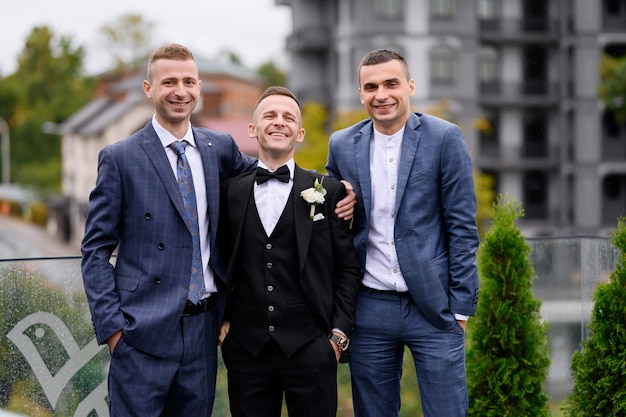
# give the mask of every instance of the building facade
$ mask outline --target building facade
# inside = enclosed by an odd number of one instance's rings
[[[617,123],[598,98],[600,60],[605,53],[615,57],[626,55],[626,0],[276,0],[275,4],[291,7],[293,31],[285,43],[291,60],[289,85],[302,101],[313,101],[325,104],[331,113],[359,109],[357,69],[360,59],[371,49],[386,48],[399,50],[407,59],[417,90],[412,102],[415,111],[424,111],[445,100],[449,118],[462,128],[477,170],[491,175],[495,181],[495,192],[514,196],[522,205],[526,213],[519,223],[526,236],[576,235],[608,235],[617,226],[617,216],[626,215],[626,123]]]

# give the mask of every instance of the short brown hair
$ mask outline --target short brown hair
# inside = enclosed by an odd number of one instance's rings
[[[289,89],[287,87],[283,87],[279,85],[275,85],[266,88],[261,95],[254,106],[255,111],[259,104],[259,103],[268,98],[266,97],[279,95],[280,96],[286,96],[292,99],[298,104],[298,107],[300,107],[300,103],[293,92]]]
[[[147,79],[151,81],[151,70],[153,63],[161,59],[180,60],[180,61],[191,60],[195,61],[194,57],[190,50],[186,47],[182,45],[175,43],[170,43],[162,46],[153,52],[148,61],[147,75]]]
[[[396,60],[400,62],[403,66],[406,74],[407,82],[411,78],[409,69],[405,58],[399,53],[395,51],[387,49],[378,49],[370,52],[365,55],[362,59],[359,65],[358,71],[359,81],[360,79],[360,71],[363,66],[366,66],[380,64],[388,62],[392,60]]]
[[[295,101],[300,109],[300,104],[294,93],[287,88],[282,86],[270,86],[264,91],[258,99],[254,107],[253,113],[255,112],[259,104],[266,98],[273,95],[281,95],[286,96],[291,98]]]

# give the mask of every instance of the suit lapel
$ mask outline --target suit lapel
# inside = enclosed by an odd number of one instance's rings
[[[151,161],[170,199],[178,212],[184,220],[185,214],[183,202],[179,187],[164,148],[155,131],[150,121],[142,131],[143,139],[141,145],[148,157]]]
[[[310,217],[310,206],[300,195],[301,191],[314,186],[315,177],[295,164],[294,183],[292,190],[294,213],[294,222],[296,237],[299,266],[300,270],[303,269],[309,248],[313,225],[313,221]]]
[[[352,187],[361,187],[361,196],[364,205],[366,217],[366,223],[369,224],[371,207],[371,184],[370,161],[370,143],[373,133],[373,123],[370,122],[364,126],[354,138],[355,160],[356,168],[358,177],[358,181]]]
[[[417,129],[420,125],[419,117],[415,114],[411,113],[406,125],[401,146],[400,159],[398,170],[395,210],[395,215],[397,216],[402,199],[407,186],[409,175],[413,166],[422,133]]]
[[[233,234],[233,253],[230,259],[240,259],[239,254],[241,245],[245,219],[249,205],[249,201],[253,194],[253,186],[255,178],[255,173],[251,172],[232,180],[228,188],[227,199],[229,212],[228,214],[230,221],[229,227]],[[230,268],[235,264],[230,261],[229,270],[229,276],[231,276]]]
[[[208,136],[204,134],[199,130],[192,127],[193,132],[196,145],[201,157],[205,179],[205,188],[207,199],[208,216],[209,220],[210,245],[214,246],[216,237],[216,231],[219,215],[219,191],[220,181],[219,165],[213,150],[213,144]]]

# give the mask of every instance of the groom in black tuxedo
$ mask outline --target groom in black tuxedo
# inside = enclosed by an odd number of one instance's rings
[[[289,416],[335,417],[337,408],[337,364],[340,356],[348,347],[354,320],[356,301],[360,283],[360,268],[353,245],[349,223],[335,216],[333,209],[346,193],[344,185],[338,181],[298,167],[294,161],[295,144],[303,141],[305,135],[299,103],[291,91],[283,87],[269,87],[257,101],[248,135],[257,139],[259,150],[259,167],[256,172],[247,173],[223,183],[219,234],[226,258],[230,296],[220,334],[223,358],[228,372],[228,389],[232,416],[280,417],[284,394]]]

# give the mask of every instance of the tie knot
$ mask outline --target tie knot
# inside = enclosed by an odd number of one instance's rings
[[[176,141],[172,142],[169,146],[174,150],[177,155],[180,155],[185,153],[187,142],[187,141],[182,140],[184,141]]]
[[[256,176],[256,180],[257,184],[262,184],[269,180],[273,178],[285,183],[289,183],[290,175],[289,169],[285,164],[273,172],[269,172],[268,170],[261,167],[257,167]]]

